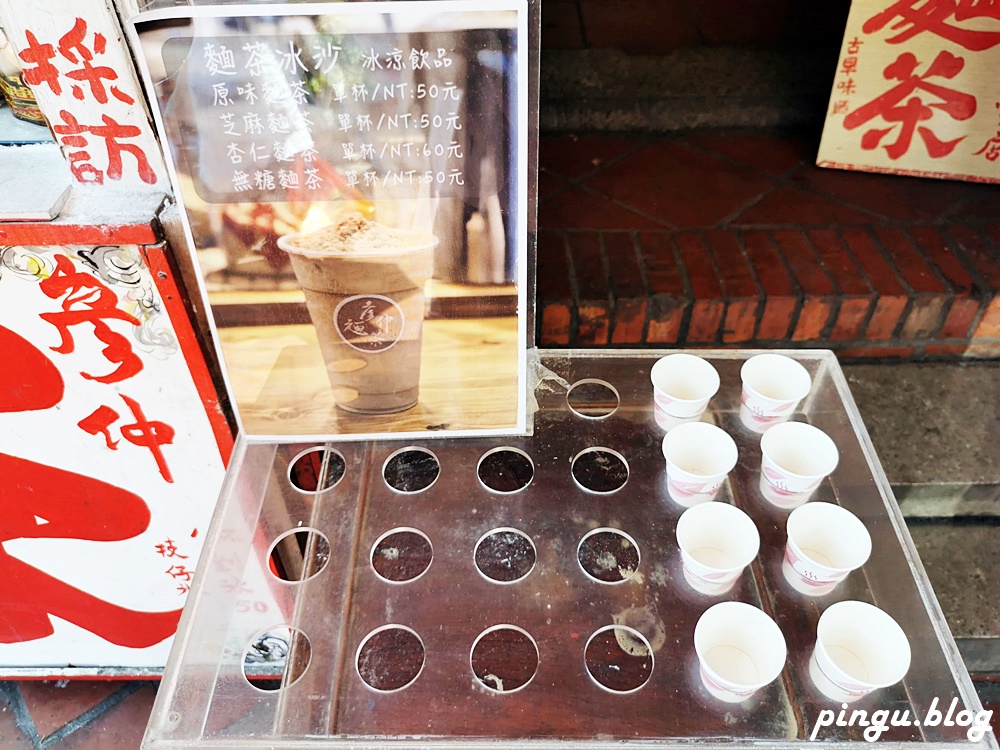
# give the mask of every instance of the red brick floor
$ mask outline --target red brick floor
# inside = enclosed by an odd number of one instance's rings
[[[545,346],[657,345],[830,347],[846,357],[935,358],[1000,357],[1000,187],[821,169],[813,166],[817,140],[798,135],[712,131],[656,137],[548,136],[541,139],[539,176],[538,341]]]

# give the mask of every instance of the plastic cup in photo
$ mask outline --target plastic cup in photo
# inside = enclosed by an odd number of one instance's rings
[[[787,540],[782,569],[785,579],[796,591],[811,596],[819,596],[829,593],[854,570],[862,566],[869,558],[872,548],[871,537],[863,522],[849,511],[835,504],[823,502],[813,502],[804,505],[792,511],[787,520]]]
[[[808,667],[810,676],[816,686],[826,697],[838,703],[856,701],[874,690],[892,685],[903,679],[910,665],[911,649],[905,633],[893,618],[876,606],[856,601],[843,601],[832,605],[821,615],[817,628],[817,642]]]
[[[777,507],[793,508],[805,503],[826,477],[833,472],[839,462],[839,452],[833,440],[818,428],[800,422],[787,422],[770,427],[761,438],[762,462],[760,489],[765,499]]]
[[[719,391],[720,379],[715,367],[703,358],[690,354],[678,353],[660,358],[652,367],[650,377],[654,390],[654,406],[656,411],[661,411],[670,416],[682,419],[696,417],[704,412],[711,398]]]
[[[694,632],[695,649],[699,660],[701,680],[711,695],[726,703],[738,703],[750,698],[756,691],[775,680],[783,669],[787,654],[785,641],[780,629],[771,618],[758,608],[742,602],[722,602],[711,607],[700,617]]]
[[[666,434],[662,442],[662,449],[666,464],[667,484],[669,496],[680,505],[687,507],[714,499],[729,473],[737,465],[738,451],[735,441],[723,430],[711,424],[700,422],[693,422],[675,427]]]
[[[432,273],[437,240],[434,236],[386,229],[386,246],[348,252],[325,248],[323,232],[285,235],[277,240],[278,247],[287,253],[297,280],[302,289],[337,407],[349,412],[369,414],[396,413],[413,407],[418,402],[421,367],[423,321],[425,304],[424,285]]]
[[[730,590],[745,569],[757,555],[761,543],[758,530],[750,517],[738,508],[724,503],[706,503],[688,509],[681,515],[676,528],[676,537],[680,551],[685,579],[694,590],[707,595],[720,595]]]
[[[772,426],[788,420],[801,400],[809,393],[812,385],[810,374],[802,364],[787,356],[770,353],[753,356],[745,362],[741,369],[742,388],[740,415],[742,424],[754,432],[762,433]]]

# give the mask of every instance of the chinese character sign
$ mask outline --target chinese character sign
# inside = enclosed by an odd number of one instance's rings
[[[992,182],[1000,181],[1000,80],[995,76],[1000,64],[1000,10],[992,3],[932,0],[859,0],[853,4],[836,72],[817,164],[821,166]]]
[[[16,47],[25,82],[32,88],[78,183],[170,190],[160,152],[142,103],[138,83],[114,13],[106,3],[95,0],[80,0],[73,5],[73,13],[67,13],[67,6],[59,0],[0,0],[0,16],[15,20],[7,28],[7,33]]]
[[[0,363],[0,477],[0,503],[6,509],[0,537],[0,668],[51,666],[162,667],[190,584],[225,468],[209,420],[151,276],[135,246],[25,248],[0,246],[0,348],[7,354]]]
[[[474,193],[467,156],[468,142],[467,70],[476,45],[453,34],[287,34],[274,27],[252,36],[201,36],[169,39],[162,48],[163,64],[172,74],[171,103],[165,109],[166,128],[182,143],[178,153],[185,173],[191,175],[200,199],[210,203],[352,199],[376,194],[399,198],[438,195],[463,197]]]

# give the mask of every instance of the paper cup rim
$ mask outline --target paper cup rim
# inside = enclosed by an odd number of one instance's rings
[[[762,435],[760,443],[762,455],[789,477],[806,480],[811,479],[823,478],[833,473],[839,464],[839,449],[831,437],[815,426],[801,422],[784,422],[772,426]],[[825,439],[833,449],[833,460],[828,469],[821,473],[807,474],[801,474],[787,469],[782,466],[769,455],[765,443],[769,440],[776,440],[775,436],[788,431],[789,429],[796,430],[804,429]]]
[[[836,603],[827,608],[820,617],[817,626],[816,648],[824,653],[825,657],[833,666],[856,684],[878,688],[890,686],[904,678],[908,671],[912,661],[912,650],[907,636],[904,630],[894,618],[882,609],[868,603],[855,600],[845,600]],[[838,664],[833,661],[823,641],[824,626],[829,627],[831,613],[836,614],[845,609],[865,610],[882,621],[892,632],[894,636],[898,636],[899,643],[905,654],[905,665],[901,672],[893,679],[889,681],[873,681],[856,677],[845,670]],[[837,682],[827,675],[828,679]]]
[[[675,530],[675,537],[678,547],[682,553],[694,559],[693,556],[681,542],[681,529],[696,521],[699,515],[719,514],[728,515],[732,518],[748,522],[753,531],[755,540],[753,553],[748,560],[740,565],[721,568],[706,564],[695,560],[699,565],[707,570],[719,573],[729,572],[737,569],[741,570],[751,563],[756,558],[760,551],[760,533],[753,520],[747,513],[736,507],[727,503],[710,501],[690,506],[682,513],[677,522]]]
[[[740,371],[742,385],[758,397],[780,403],[799,401],[809,394],[812,389],[812,377],[801,362],[785,355],[769,352],[749,357],[743,364]],[[799,376],[805,375],[804,388],[801,394],[793,397],[779,399],[766,395],[747,383],[747,375],[748,369],[761,364],[764,360],[781,362],[781,366],[790,367]]]
[[[716,680],[729,685],[738,685],[745,689],[758,689],[770,683],[780,675],[785,666],[788,656],[787,643],[781,630],[773,618],[759,608],[744,602],[729,601],[716,604],[704,611],[695,626],[693,639],[696,653],[700,666]],[[780,642],[782,655],[776,671],[771,670],[763,675],[768,678],[752,683],[737,683],[721,677],[708,663],[704,656],[704,645],[699,637],[704,631],[704,623],[711,613],[712,617],[721,616],[728,620],[744,620],[748,618],[756,618]],[[722,610],[731,610],[733,614],[721,615]]]
[[[709,400],[717,394],[721,386],[721,379],[715,366],[705,358],[696,355],[679,352],[659,358],[652,366],[650,370],[650,381],[654,388],[664,393],[673,401],[685,404],[693,404],[703,401]],[[696,398],[681,398],[668,394],[656,383],[655,376],[658,368],[662,369],[665,365],[661,364],[672,358],[681,358],[685,361],[691,361],[695,360],[707,366],[706,374],[711,373],[709,377],[713,378],[714,386],[710,393],[706,396],[700,396]]]
[[[295,239],[307,234],[302,232],[295,232],[277,237],[277,244],[280,249],[288,254],[314,258],[363,259],[387,257],[392,257],[434,249],[440,242],[438,238],[431,234],[426,234],[426,239],[423,243],[399,249],[375,252],[332,252],[311,250],[294,244]]]
[[[873,547],[870,533],[862,520],[852,512],[834,503],[818,501],[806,503],[792,510],[786,522],[786,532],[787,544],[794,545],[795,550],[803,557],[807,559],[810,565],[823,571],[833,574],[856,570],[865,564],[870,557]],[[849,524],[854,525],[858,531],[862,532],[866,551],[861,560],[850,567],[832,567],[818,562],[807,556],[797,541],[793,540],[791,525],[796,518],[801,520],[806,514],[826,513],[839,516]]]
[[[664,436],[661,442],[661,451],[665,460],[680,470],[692,476],[707,479],[728,475],[735,467],[739,459],[739,450],[735,441],[729,433],[717,426],[706,422],[694,421],[677,425],[670,429]],[[724,471],[710,474],[704,474],[687,470],[672,461],[667,454],[668,442],[683,439],[685,434],[692,434],[696,432],[724,436],[724,442],[727,459],[725,463],[729,468]]]

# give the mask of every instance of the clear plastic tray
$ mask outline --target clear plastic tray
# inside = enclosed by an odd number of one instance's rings
[[[533,435],[518,437],[425,440],[415,446],[434,453],[441,467],[436,481],[424,491],[405,495],[388,487],[382,473],[387,460],[409,443],[389,442],[326,444],[343,458],[343,478],[330,490],[311,494],[298,491],[289,482],[289,464],[315,445],[243,441],[236,452],[145,739],[147,748],[473,747],[505,740],[538,747],[561,743],[607,748],[627,744],[794,747],[808,741],[821,710],[842,708],[817,692],[807,674],[818,617],[833,601],[859,599],[875,603],[902,624],[912,647],[913,663],[904,681],[851,704],[849,709],[910,711],[910,719],[923,719],[934,698],[940,710],[957,698],[959,710],[982,711],[834,355],[824,351],[788,351],[811,371],[814,387],[794,418],[815,424],[836,440],[840,465],[813,498],[842,504],[865,521],[875,545],[870,561],[827,596],[812,599],[794,592],[781,577],[786,512],[766,503],[759,491],[760,438],[739,423],[740,364],[756,352],[698,351],[716,366],[723,382],[705,417],[727,430],[739,445],[740,459],[718,499],[744,508],[761,532],[761,552],[733,590],[720,598],[695,594],[682,579],[674,529],[682,509],[667,497],[660,428],[654,420],[649,368],[664,351],[541,351]],[[783,631],[790,652],[782,676],[742,704],[724,704],[710,697],[698,679],[692,633],[699,615],[712,604],[726,600],[746,600],[772,615]],[[599,685],[584,663],[590,635],[613,624],[632,626],[653,646],[652,671],[644,685],[632,692],[614,692]],[[356,659],[367,635],[390,623],[412,629],[423,643],[423,665],[414,682],[396,692],[378,692],[362,681]],[[505,623],[531,635],[538,651],[537,670],[523,689],[498,692],[494,680],[476,677],[469,655],[480,633]],[[597,528],[619,529],[629,535],[641,553],[635,576],[612,586],[586,575],[576,554],[582,538]],[[535,565],[523,579],[506,585],[490,580],[476,568],[475,545],[491,529],[516,528],[534,542]],[[371,552],[385,532],[402,528],[422,531],[434,549],[431,564],[416,580],[394,584],[375,574]],[[329,541],[314,577],[296,584],[277,579],[267,561],[273,541],[292,529],[316,529]],[[244,654],[265,633],[281,625],[297,628],[308,637],[309,653],[294,645],[286,660],[270,667],[270,675],[296,681],[276,691],[260,690],[244,677]],[[484,453],[509,446],[530,456],[534,476],[523,490],[503,495],[482,485],[477,468]],[[587,491],[573,477],[572,460],[595,446],[611,449],[628,462],[627,482],[606,495]],[[997,748],[991,733],[970,744],[963,726],[890,727],[880,744]],[[617,390],[621,403],[612,415],[596,420],[568,407],[566,385],[587,379],[605,381]],[[866,744],[860,726],[834,726],[819,729],[815,738],[837,744]],[[264,664],[251,677],[269,676]]]

